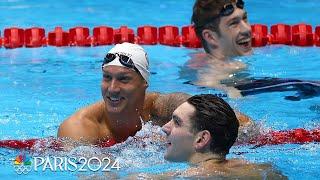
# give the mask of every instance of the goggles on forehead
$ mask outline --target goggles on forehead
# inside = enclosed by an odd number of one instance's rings
[[[217,18],[221,16],[228,16],[232,14],[234,12],[235,8],[236,7],[240,9],[244,9],[244,1],[242,0],[237,0],[235,3],[233,2],[225,4],[218,15],[211,18],[212,21]],[[209,24],[211,23],[209,21],[209,23],[202,25],[201,25],[195,28],[200,28],[204,27]]]
[[[234,11],[235,9],[235,5],[238,8],[243,9],[244,7],[244,1],[242,0],[237,0],[234,6],[234,3],[231,3],[225,4],[221,10],[219,15],[222,16],[227,16],[231,15]]]
[[[140,74],[139,70],[135,67],[134,63],[131,58],[125,55],[117,53],[107,53],[104,59],[102,66],[102,68],[104,68],[106,64],[110,63],[111,62],[116,59],[117,55],[119,57],[119,61],[123,66],[133,69],[138,73]]]

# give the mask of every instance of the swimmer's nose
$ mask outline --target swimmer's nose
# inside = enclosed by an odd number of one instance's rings
[[[242,20],[241,23],[241,33],[242,35],[247,37],[251,37],[251,28],[250,24],[246,21]]]
[[[120,92],[119,82],[118,84],[117,79],[116,81],[115,79],[111,81],[109,87],[108,86],[108,91],[111,93],[116,93]]]
[[[162,131],[166,133],[166,135],[169,135],[171,131],[171,121],[169,121],[169,122],[162,126]]]

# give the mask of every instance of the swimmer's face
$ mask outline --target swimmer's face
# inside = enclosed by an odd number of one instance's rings
[[[215,54],[219,56],[230,57],[237,56],[248,55],[252,53],[251,40],[251,28],[247,20],[247,13],[242,9],[235,7],[233,13],[227,16],[220,16],[219,29],[219,33],[209,28],[202,31],[202,36],[205,40],[208,46],[210,53],[214,49],[216,50]]]
[[[167,135],[167,149],[164,158],[167,160],[176,162],[189,161],[191,157],[195,152],[194,143],[195,137],[194,133],[190,130],[192,129],[191,118],[195,112],[195,108],[187,102],[186,102],[181,105],[173,112],[172,119],[166,124],[161,128]]]
[[[145,91],[147,87],[146,83],[140,75],[132,69],[124,67],[116,66],[110,65],[112,66],[107,66],[103,68],[103,75],[101,87],[102,95],[106,105],[107,113],[122,113],[135,111],[143,107],[143,104],[145,95]]]
[[[248,22],[247,18],[247,14],[244,10],[239,8],[235,8],[234,12],[231,15],[227,16],[222,16],[220,20],[219,26],[220,32],[220,36],[218,36],[218,40],[222,50],[227,56],[237,56],[248,55],[252,53],[251,40],[251,28],[249,23]]]

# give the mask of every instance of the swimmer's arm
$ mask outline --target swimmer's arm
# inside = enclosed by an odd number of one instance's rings
[[[248,116],[236,110],[234,110],[235,113],[239,122],[240,126],[245,126],[252,125],[253,123],[252,119]]]
[[[142,116],[145,121],[152,120],[153,123],[161,126],[170,121],[173,111],[190,97],[192,97],[188,94],[184,93],[178,93],[162,94],[155,92],[151,92],[146,95],[144,109],[143,113],[144,112]],[[236,110],[235,109],[235,113],[238,119],[241,126],[248,125],[252,124],[253,122],[251,118],[244,114]]]
[[[103,117],[104,110],[103,105],[104,107],[103,101],[96,103],[89,106],[81,109],[75,113],[63,122],[60,126],[58,130],[58,135],[57,133],[58,138],[67,138],[76,141],[88,144],[91,144],[96,143],[98,137],[97,126],[94,122],[98,119]]]
[[[190,97],[190,95],[185,93],[177,93],[163,94],[157,93],[153,92],[155,93],[148,93],[146,97],[145,106],[149,106],[144,108],[149,110],[148,111],[149,118],[153,123],[153,124],[161,126],[165,124],[169,121],[170,121],[173,111]]]
[[[220,76],[216,75],[218,76],[211,76],[201,77],[196,83],[196,85],[210,87],[220,90],[221,90],[227,93],[230,98],[238,98],[242,97],[241,92],[241,91],[236,88],[231,86],[227,86],[226,84],[222,84],[221,81],[229,78],[228,76],[218,75]],[[215,78],[212,78],[213,77]]]

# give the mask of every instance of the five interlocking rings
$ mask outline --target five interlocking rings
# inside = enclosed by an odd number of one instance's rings
[[[31,170],[31,165],[25,165],[27,166],[23,165],[14,165],[14,168],[17,173],[17,174],[22,175],[20,174],[25,174],[25,175],[29,173]]]

